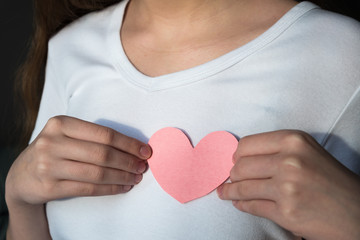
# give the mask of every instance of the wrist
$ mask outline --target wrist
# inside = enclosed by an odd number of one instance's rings
[[[45,204],[33,205],[24,203],[18,204],[13,204],[11,203],[9,207],[9,223],[7,231],[7,239],[15,240],[20,239],[48,240],[52,238],[51,237],[49,232],[47,220],[45,210]]]

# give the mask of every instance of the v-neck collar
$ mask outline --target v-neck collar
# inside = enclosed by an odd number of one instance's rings
[[[125,80],[147,91],[157,91],[180,86],[202,80],[223,71],[228,68],[236,64],[265,46],[274,40],[295,22],[299,18],[309,11],[319,7],[311,2],[304,1],[299,3],[292,8],[285,14],[273,25],[267,30],[259,36],[247,43],[221,56],[203,64],[181,71],[163,75],[156,77],[150,77],[142,73],[131,63],[126,54],[121,43],[120,32],[124,14],[128,1],[126,0],[118,4],[112,14],[108,30],[107,44],[110,49],[112,60],[116,69],[122,76]]]

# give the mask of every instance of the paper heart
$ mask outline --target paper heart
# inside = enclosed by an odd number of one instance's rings
[[[232,160],[232,156],[237,147],[238,141],[233,135],[227,132],[223,131],[212,132],[206,136],[193,148],[187,136],[179,129],[168,127],[160,130],[153,134],[148,143],[152,148],[153,152],[151,157],[148,161],[151,170],[155,178],[164,191],[180,202],[185,203],[195,199],[206,195],[211,192],[224,182],[229,177],[230,171],[233,165]]]

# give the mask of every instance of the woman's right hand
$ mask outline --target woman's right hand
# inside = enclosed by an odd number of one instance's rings
[[[137,140],[119,133],[112,129],[70,117],[58,116],[50,119],[40,134],[20,155],[13,164],[8,174],[6,182],[6,200],[9,205],[39,205],[55,199],[80,196],[88,196],[109,195],[128,192],[132,186],[140,182],[142,178],[142,174],[146,169],[146,160],[151,156],[151,150],[149,146]]]

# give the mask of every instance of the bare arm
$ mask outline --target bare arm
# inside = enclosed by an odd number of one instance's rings
[[[36,205],[28,205],[16,206],[16,203],[15,206],[8,206],[9,210],[9,224],[7,234],[7,240],[23,239],[30,239],[47,240],[52,238],[49,233],[47,221],[45,213],[45,208],[44,204]]]

